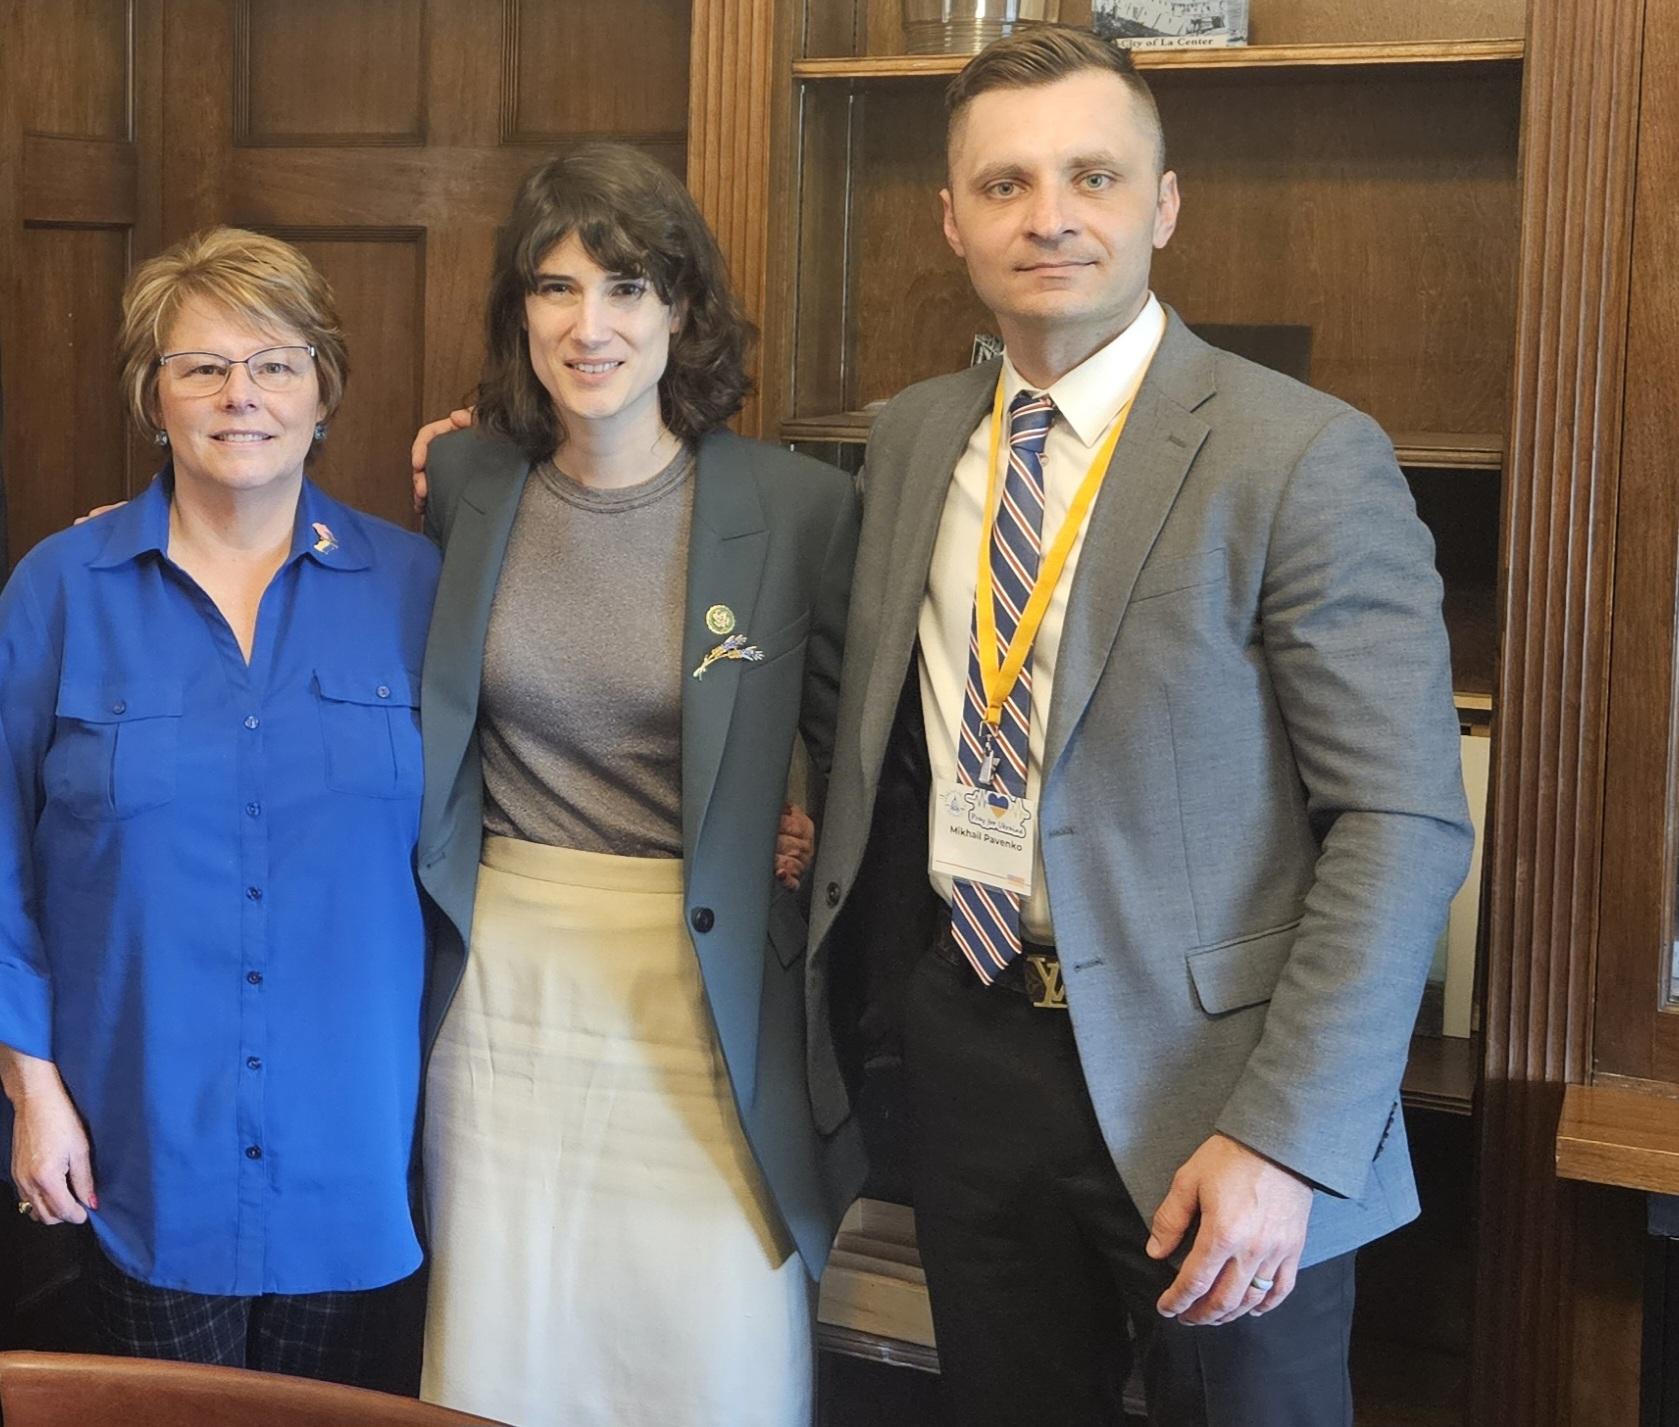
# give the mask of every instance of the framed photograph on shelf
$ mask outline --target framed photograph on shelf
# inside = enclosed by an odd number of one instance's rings
[[[1248,0],[1093,0],[1092,17],[1093,30],[1100,37],[1130,48],[1223,47],[1248,43]]]

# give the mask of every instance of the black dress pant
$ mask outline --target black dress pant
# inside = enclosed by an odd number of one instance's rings
[[[926,1271],[950,1421],[963,1427],[1105,1427],[1122,1422],[1118,1390],[1136,1353],[1154,1427],[1350,1427],[1353,1418],[1346,1356],[1355,1294],[1352,1253],[1303,1270],[1290,1297],[1266,1315],[1200,1328],[1160,1317],[1154,1305],[1177,1271],[1145,1255],[1148,1227],[1121,1181],[1100,1134],[1081,1069],[1068,1012],[1039,1009],[1004,986],[984,987],[972,974],[929,953],[911,976],[904,1034],[917,1234]]]
[[[91,1307],[98,1349],[107,1354],[240,1367],[361,1386],[385,1386],[369,1374],[377,1329],[370,1319],[382,1301],[380,1291],[328,1292],[300,1295],[214,1296],[152,1286],[123,1274],[92,1241],[90,1236],[86,1262],[91,1291]]]

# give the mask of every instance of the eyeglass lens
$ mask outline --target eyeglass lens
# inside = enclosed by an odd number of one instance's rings
[[[254,384],[266,390],[280,392],[294,387],[307,373],[312,354],[307,346],[280,346],[257,352],[244,359],[230,359],[215,353],[201,352],[169,353],[159,361],[183,395],[212,395],[225,385],[233,366],[245,365]]]

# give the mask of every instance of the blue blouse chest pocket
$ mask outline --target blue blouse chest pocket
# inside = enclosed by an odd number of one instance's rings
[[[373,797],[395,798],[416,797],[421,791],[423,776],[418,703],[419,681],[404,668],[375,673],[363,668],[352,669],[317,667],[315,677],[326,763],[326,785],[335,791]]]
[[[167,804],[175,797],[182,700],[180,681],[156,680],[89,682],[65,680],[58,691],[55,733],[43,764],[47,797],[76,817],[88,820],[123,819]]]

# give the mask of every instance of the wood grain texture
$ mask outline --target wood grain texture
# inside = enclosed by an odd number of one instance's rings
[[[1679,1017],[1664,1009],[1669,1003],[1674,916],[1675,820],[1679,694],[1674,661],[1679,593],[1679,495],[1673,478],[1675,450],[1679,450],[1679,315],[1679,240],[1669,216],[1679,207],[1679,59],[1679,5],[1651,5],[1646,30],[1639,122],[1631,281],[1635,295],[1627,337],[1625,424],[1622,434],[1603,845],[1603,908],[1597,982],[1595,1070],[1679,1083]]]
[[[15,80],[19,85],[19,119],[26,134],[126,142],[132,138],[130,80],[132,4],[124,0],[23,0],[0,40],[16,58]]]
[[[1589,1001],[1599,898],[1598,833],[1602,816],[1609,615],[1630,257],[1629,229],[1643,0],[1555,0],[1532,6],[1527,42],[1519,277],[1501,597],[1504,634],[1490,825],[1478,1202],[1477,1319],[1469,1421],[1525,1426],[1634,1420],[1574,1409],[1569,1344],[1618,1314],[1638,1284],[1600,1284],[1586,1293],[1581,1276],[1599,1268],[1576,1254],[1577,1191],[1553,1178],[1554,1136],[1565,1084],[1583,1080],[1590,1064]],[[1636,1372],[1636,1335],[1609,1375]]]
[[[401,478],[404,451],[412,437],[421,394],[426,357],[424,230],[398,228],[377,230],[282,228],[275,234],[295,244],[332,283],[351,354],[351,377],[345,401],[310,466],[311,473],[331,494],[355,507],[405,526],[413,523],[410,496]]]
[[[1566,1087],[1556,1139],[1556,1170],[1563,1178],[1679,1196],[1679,1099],[1601,1083]]]
[[[688,125],[690,7],[686,0],[570,0],[563,5],[547,0],[503,0],[507,16],[510,87],[506,142],[558,144],[587,134],[666,138],[683,135]],[[749,31],[731,36],[731,43],[750,48]]]
[[[1391,43],[1256,45],[1218,49],[1142,50],[1135,54],[1137,68],[1147,71],[1218,70],[1333,69],[1400,66],[1491,65],[1519,61],[1523,50],[1519,38]],[[961,54],[937,55],[885,55],[815,57],[795,62],[794,77],[813,80],[947,80],[963,69],[971,56]]]
[[[28,298],[19,304],[6,331],[12,346],[4,369],[8,448],[6,467],[10,546],[14,558],[95,505],[122,499],[127,492],[128,433],[114,378],[113,339],[120,313],[120,296],[130,260],[127,229],[26,225],[14,250],[22,273],[27,274]]]
[[[234,143],[241,145],[328,145],[419,144],[425,142],[425,6],[422,0],[361,0],[349,6],[339,0],[234,0]]]
[[[786,131],[789,126],[790,89],[785,73],[790,42],[787,18],[774,0],[693,0],[687,166],[687,184],[719,240],[734,288],[749,316],[761,329],[765,324],[769,290],[769,247],[772,231],[784,242],[786,230],[772,210],[772,176],[788,172]],[[756,435],[762,428],[761,405],[751,399],[735,424],[743,434]]]
[[[137,215],[138,151],[134,143],[28,136],[22,142],[23,193],[22,204],[24,219],[103,226],[131,226]]]

